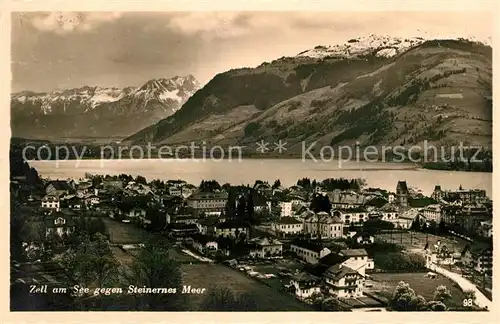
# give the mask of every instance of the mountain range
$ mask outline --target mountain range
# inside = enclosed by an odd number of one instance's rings
[[[198,91],[194,78],[187,77],[188,85],[169,105],[173,89],[165,92],[167,80],[152,80],[139,88],[68,90],[68,94],[13,94],[12,103],[13,118],[13,134],[22,138],[24,121],[36,121],[36,134],[31,130],[24,130],[38,138],[67,134],[76,135],[93,125],[95,134],[118,138],[122,143],[139,145],[148,143],[173,145],[204,141],[209,145],[241,145],[251,148],[259,141],[274,142],[281,140],[287,143],[287,153],[301,152],[303,142],[309,143],[318,142],[313,153],[323,145],[398,146],[422,145],[425,140],[436,145],[448,146],[460,144],[492,148],[492,48],[484,43],[468,39],[448,39],[400,38],[371,35],[348,40],[343,44],[331,46],[317,46],[291,57],[282,57],[255,67],[234,69],[218,74]],[[92,90],[99,95],[92,95],[92,99],[74,94]],[[83,99],[57,99],[61,97],[69,98],[70,94]],[[43,104],[47,95],[51,100],[49,106]],[[69,128],[60,124],[67,117]]]
[[[405,39],[371,36],[364,38],[351,39],[341,46],[318,46],[292,57],[283,57],[271,62],[265,62],[255,68],[234,69],[217,75],[207,84],[193,95],[176,113],[126,138],[123,142],[136,144],[155,143],[178,144],[194,141],[206,141],[207,145],[242,145],[252,148],[258,141],[275,142],[281,140],[287,142],[288,153],[300,152],[303,141],[307,143],[317,142],[316,150],[323,145],[333,146],[348,145],[402,146],[421,145],[425,142],[448,147],[460,143],[491,148],[492,140],[492,48],[486,44],[466,39],[427,40],[422,38]]]
[[[37,93],[26,91],[15,93],[11,96],[11,124],[13,136],[29,138],[57,139],[72,138],[122,138],[138,131],[176,112],[189,97],[200,88],[200,83],[191,75],[186,76],[178,76],[168,79],[163,78],[150,80],[139,87],[113,88],[84,86],[80,88],[44,93]]]

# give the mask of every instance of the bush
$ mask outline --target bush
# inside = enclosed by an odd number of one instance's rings
[[[387,271],[412,271],[425,269],[425,259],[421,254],[415,253],[393,252],[381,254],[375,254],[374,261],[376,266]]]
[[[259,124],[255,122],[250,122],[245,128],[244,130],[245,136],[250,136],[256,132],[259,128]]]

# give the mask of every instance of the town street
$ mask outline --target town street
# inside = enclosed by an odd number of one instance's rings
[[[476,297],[476,304],[480,307],[487,307],[489,311],[492,309],[493,303],[472,283],[468,280],[460,275],[456,273],[451,272],[443,268],[436,265],[432,265],[431,270],[432,270],[447,277],[455,282],[459,285],[462,290],[474,290]]]

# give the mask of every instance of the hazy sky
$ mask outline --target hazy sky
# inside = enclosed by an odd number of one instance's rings
[[[351,38],[370,35],[413,36],[437,35],[447,37],[475,37],[483,41],[492,36],[493,13],[479,12],[341,12],[249,12],[131,13],[92,12],[78,13],[31,13],[12,14],[12,85],[14,93],[22,90],[45,91],[89,85],[114,86],[137,86],[153,78],[192,74],[202,83],[206,83],[218,73],[234,68],[249,67],[284,56],[291,56],[317,45],[331,45],[344,42]]]

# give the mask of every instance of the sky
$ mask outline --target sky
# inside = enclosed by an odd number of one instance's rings
[[[39,12],[13,13],[11,24],[12,92],[27,90],[42,92],[79,87],[86,85],[114,87],[139,86],[150,79],[192,74],[204,85],[217,74],[235,68],[256,66],[284,56],[292,56],[318,45],[335,45],[356,37],[367,36],[371,34],[404,37],[420,36],[459,37],[474,37],[483,41],[491,41],[493,26],[493,13],[481,12],[456,12],[183,12]]]

